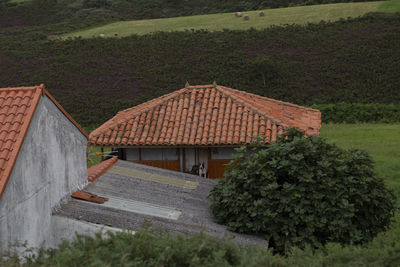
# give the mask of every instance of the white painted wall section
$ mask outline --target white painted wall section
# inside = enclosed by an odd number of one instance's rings
[[[61,199],[87,184],[86,149],[87,139],[55,105],[48,97],[42,96],[34,115],[5,190],[0,202],[0,249],[6,249],[10,243],[28,241],[28,246],[37,247],[43,244],[51,243],[51,216],[53,208],[57,206]]]

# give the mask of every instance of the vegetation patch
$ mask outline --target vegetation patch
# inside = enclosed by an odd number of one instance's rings
[[[276,26],[261,30],[209,32],[205,31],[192,31],[165,33],[119,38],[70,39],[65,41],[46,40],[46,36],[57,31],[61,31],[67,27],[11,28],[0,31],[0,86],[5,87],[46,83],[47,88],[75,119],[83,126],[100,125],[121,110],[184,87],[187,80],[191,85],[211,83],[215,80],[219,84],[284,101],[302,105],[345,103],[370,104],[374,103],[399,105],[400,101],[398,71],[400,67],[400,53],[392,53],[400,47],[400,14],[387,16],[376,15],[330,23],[310,24],[306,26],[294,25],[282,27]],[[269,58],[269,67],[260,70],[256,68],[263,57]]]
[[[17,26],[22,26],[45,25],[63,22],[69,22],[86,20],[100,20],[104,23],[122,20],[165,18],[174,17],[242,11],[247,11],[271,8],[278,8],[291,6],[312,5],[347,2],[365,2],[365,0],[358,0],[354,1],[344,0],[246,0],[239,1],[233,0],[216,1],[210,0],[103,0],[33,0],[29,1],[19,0],[0,0],[0,27]]]
[[[385,1],[380,5],[379,10],[381,12],[400,12],[400,1],[398,0],[388,0],[390,1]]]
[[[292,246],[303,248],[309,245],[314,249],[329,242],[335,242],[343,244],[362,244],[370,241],[379,233],[387,229],[395,210],[395,194],[385,187],[383,180],[375,174],[372,158],[366,151],[354,150],[344,150],[316,136],[304,137],[302,132],[292,129],[287,133],[281,136],[277,142],[266,145],[259,144],[253,148],[242,147],[235,156],[225,174],[226,179],[221,180],[210,193],[211,209],[217,221],[240,233],[251,233],[265,236],[276,251],[287,253]]]
[[[322,115],[322,121],[325,123],[351,123],[364,122],[362,123],[370,122],[393,123],[400,122],[400,105],[394,104],[378,104],[380,103],[372,104],[348,103],[339,103],[335,104],[319,104],[313,105],[310,107],[320,110]]]
[[[272,25],[316,23],[322,21],[334,21],[345,18],[361,16],[369,12],[377,11],[382,2],[346,3],[321,5],[284,8],[264,10],[264,16],[259,15],[260,11],[247,11],[243,13],[249,16],[249,20],[244,20],[243,17],[236,17],[231,13],[191,16],[171,18],[147,20],[123,21],[81,31],[65,34],[62,38],[75,37],[81,37],[85,38],[98,37],[101,33],[106,37],[121,37],[136,34],[140,35],[160,31],[181,31],[187,29],[193,29],[197,30],[204,29],[211,31],[222,31],[223,29],[242,30],[253,28],[258,29],[262,29]]]

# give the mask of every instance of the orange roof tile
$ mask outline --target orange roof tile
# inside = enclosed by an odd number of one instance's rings
[[[319,110],[304,107],[280,101],[217,85],[201,85],[197,86],[190,86],[133,107],[119,112],[112,118],[91,133],[89,137],[89,145],[108,146],[149,146],[232,145],[248,144],[253,141],[255,136],[264,136],[266,142],[275,141],[278,135],[283,133],[288,127],[295,127],[305,131],[308,135],[314,134],[319,135],[321,124],[321,114]]]
[[[113,157],[111,158],[93,166],[88,169],[88,181],[92,182],[94,181],[109,170],[118,160],[118,157]]]
[[[87,134],[72,118],[50,94],[45,89],[43,84],[42,86],[7,88],[0,88],[0,200],[6,186],[27,132],[34,113],[41,97],[45,95],[51,99],[54,103],[79,130],[88,138]]]

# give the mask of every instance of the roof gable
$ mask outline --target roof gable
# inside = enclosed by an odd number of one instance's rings
[[[319,134],[321,119],[320,111],[280,101],[275,100],[222,86],[212,85],[200,85],[198,86],[190,86],[122,111],[91,133],[89,137],[89,144],[107,146],[140,146],[197,145],[234,145],[249,144],[255,136],[264,136],[266,142],[275,141],[277,135],[282,134],[287,127],[296,127],[304,130],[308,134]]]
[[[41,97],[45,95],[51,99],[52,101],[77,128],[87,137],[88,137],[87,133],[72,118],[50,94],[45,89],[43,84],[42,86],[7,88],[0,88],[0,200],[4,191],[24,140],[29,128],[30,123],[32,119]]]

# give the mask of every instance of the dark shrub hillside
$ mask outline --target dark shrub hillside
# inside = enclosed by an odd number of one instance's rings
[[[301,132],[292,129],[277,141],[264,147],[260,145],[252,149],[240,148],[226,173],[226,179],[220,181],[211,192],[210,197],[212,201],[211,209],[217,221],[228,226],[232,231],[264,235],[278,252],[284,252],[291,246],[304,247],[308,245],[315,247],[331,242],[362,244],[369,241],[380,232],[384,231],[389,224],[393,215],[396,203],[394,194],[385,187],[383,180],[377,177],[374,171],[372,158],[366,151],[352,150],[346,151],[333,144],[328,144],[324,139],[314,136],[305,138]]]

